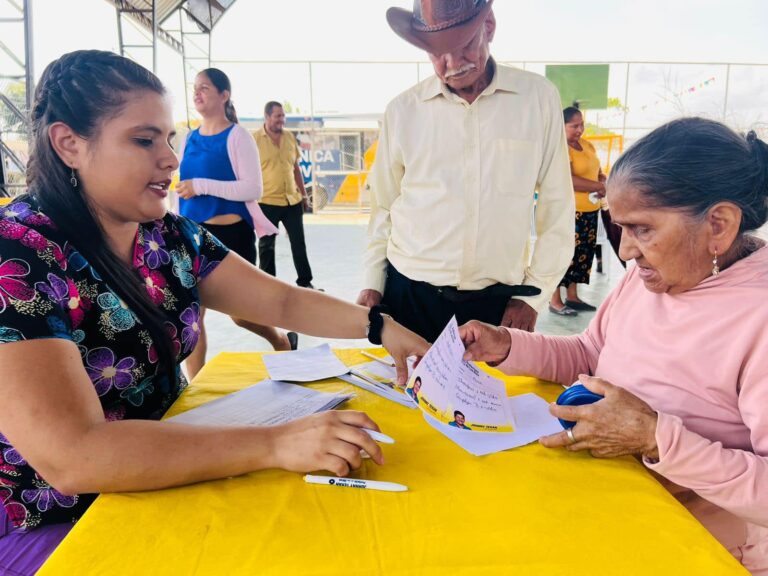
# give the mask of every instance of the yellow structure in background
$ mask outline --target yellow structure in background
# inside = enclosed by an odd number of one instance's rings
[[[614,134],[608,134],[606,135],[590,135],[583,137],[594,145],[601,162],[603,172],[608,175],[612,166],[612,161],[614,161],[622,154],[624,146],[624,139],[622,135]]]
[[[363,158],[364,167],[361,173],[347,176],[342,183],[337,194],[334,198],[333,203],[348,204],[360,202],[360,194],[366,182],[368,174],[374,161],[379,140],[375,140],[365,152]]]
[[[340,187],[338,192],[334,198],[333,203],[338,204],[354,204],[360,202],[360,196],[367,179],[368,174],[374,161],[379,140],[375,140],[364,154],[364,167],[363,172],[347,176]],[[606,135],[593,135],[584,137],[589,141],[594,144],[601,162],[604,174],[608,174],[614,161],[622,154],[624,146],[624,137],[615,133]]]

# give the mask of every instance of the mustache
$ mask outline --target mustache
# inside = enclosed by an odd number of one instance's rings
[[[469,71],[475,70],[476,66],[473,64],[466,64],[455,70],[447,70],[445,74],[445,78],[448,79],[455,76],[462,74]]]

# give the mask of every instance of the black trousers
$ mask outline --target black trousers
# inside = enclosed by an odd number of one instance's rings
[[[454,302],[442,295],[439,288],[423,282],[413,281],[399,272],[390,263],[388,271],[382,303],[388,307],[394,319],[430,342],[434,342],[454,314],[459,325],[475,319],[495,325],[501,323],[509,296],[490,295],[486,297],[462,302]]]
[[[241,220],[233,224],[225,225],[219,225],[202,223],[201,225],[209,231],[227,247],[235,252],[255,266],[257,260],[256,247],[256,237],[253,228],[245,220]]]
[[[293,260],[297,273],[297,285],[306,287],[310,285],[313,278],[307,255],[303,224],[303,205],[300,203],[293,206],[276,206],[260,204],[261,209],[267,218],[277,227],[281,221],[288,233]],[[275,250],[276,235],[260,237],[259,242],[259,250],[260,270],[276,277]]]

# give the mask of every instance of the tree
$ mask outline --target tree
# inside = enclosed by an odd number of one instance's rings
[[[18,117],[5,103],[0,102],[0,131],[10,133],[26,134],[26,120]],[[26,88],[24,82],[14,82],[7,85],[2,92],[22,114],[26,112]]]

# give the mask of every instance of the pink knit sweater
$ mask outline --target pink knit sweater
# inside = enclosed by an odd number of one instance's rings
[[[768,574],[768,247],[764,247],[681,295],[655,294],[647,290],[633,267],[599,309],[588,329],[578,336],[556,337],[510,330],[512,341],[510,354],[498,368],[509,374],[526,374],[569,385],[582,373],[596,375],[635,394],[659,412],[656,436],[660,457],[659,463],[644,462],[667,486],[753,574]]]

